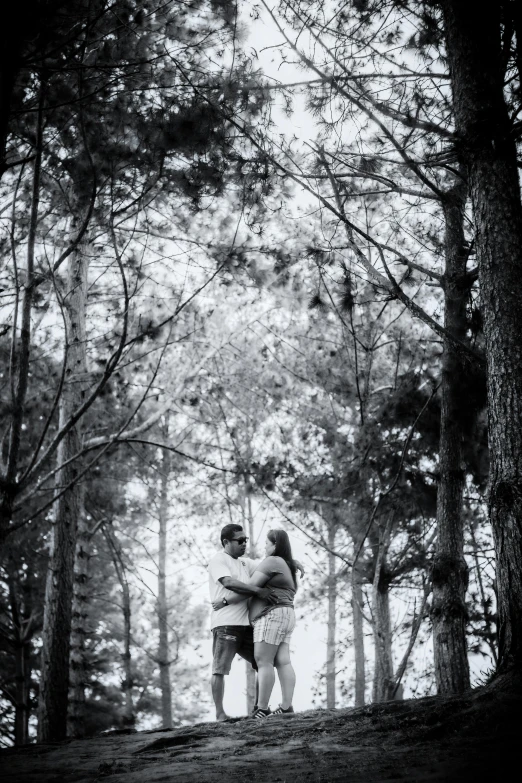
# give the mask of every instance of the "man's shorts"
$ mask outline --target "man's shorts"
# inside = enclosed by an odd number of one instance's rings
[[[236,653],[250,663],[253,669],[257,669],[254,657],[253,631],[251,626],[240,626],[232,625],[230,626],[219,626],[213,629],[213,662],[212,673],[217,674],[226,675],[230,673],[231,665]]]
[[[271,610],[266,614],[253,621],[253,634],[254,642],[259,642],[263,641],[270,644],[278,645],[284,642],[289,643],[296,623],[295,619],[295,615],[293,607],[280,606]]]

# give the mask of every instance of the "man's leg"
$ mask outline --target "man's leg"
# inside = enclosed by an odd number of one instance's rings
[[[241,639],[242,629],[235,626],[221,626],[213,629],[213,653],[212,676],[211,682],[213,699],[216,709],[216,720],[221,721],[225,721],[228,717],[224,710],[223,704],[224,690],[224,676],[229,674],[233,659],[241,643]]]
[[[224,688],[224,674],[213,674],[211,680],[212,690],[212,694],[216,710],[216,721],[222,721],[227,720],[228,717],[223,708]]]
[[[282,705],[283,709],[287,709],[292,705],[293,695],[295,687],[296,677],[290,658],[289,644],[284,642],[279,645],[275,658],[275,666],[277,670],[282,692]]]
[[[254,643],[255,657],[258,668],[258,682],[259,686],[258,705],[260,709],[267,710],[275,680],[274,659],[279,645],[270,644],[262,641]]]

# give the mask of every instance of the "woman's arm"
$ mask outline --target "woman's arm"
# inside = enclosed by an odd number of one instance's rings
[[[255,585],[255,586],[263,588],[270,579],[270,575],[260,570],[256,570],[250,578],[249,583],[251,585]],[[258,596],[261,597],[266,598],[266,596]]]
[[[302,579],[305,575],[305,569],[303,565],[299,560],[295,559],[293,561],[297,570],[300,574],[300,575]],[[253,562],[255,563],[256,567],[260,565],[266,558],[255,560]]]
[[[301,578],[303,578],[305,574],[305,570],[304,567],[301,562],[295,559],[293,560],[294,564],[296,568],[300,573]]]

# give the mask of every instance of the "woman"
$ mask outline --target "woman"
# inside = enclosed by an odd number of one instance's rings
[[[274,665],[277,670],[282,692],[282,703],[272,714],[293,713],[292,701],[295,684],[295,673],[290,660],[289,642],[295,626],[295,619],[293,603],[297,585],[296,568],[288,535],[285,531],[276,529],[268,532],[265,548],[265,559],[258,565],[249,582],[260,587],[271,587],[272,593],[269,600],[260,599],[254,596],[250,603],[249,616],[254,630],[254,654],[258,670],[258,704],[253,714],[255,719],[262,719],[271,714],[269,703],[275,680]]]

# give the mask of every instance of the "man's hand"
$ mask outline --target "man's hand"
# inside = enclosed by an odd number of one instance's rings
[[[268,587],[263,587],[265,588],[260,588],[256,595],[259,598],[266,601],[270,604],[277,602],[277,595],[272,589]]]
[[[215,611],[217,611],[225,606],[222,601],[221,599],[220,601],[218,601],[212,602],[212,606]]]

